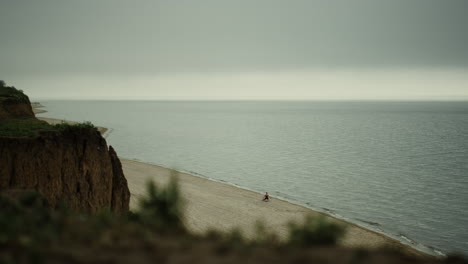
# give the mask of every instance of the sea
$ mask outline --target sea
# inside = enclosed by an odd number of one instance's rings
[[[88,121],[110,129],[106,135],[108,143],[115,148],[119,156],[172,168],[261,193],[267,191],[273,196],[314,209],[384,234],[422,251],[436,255],[456,253],[468,255],[468,102],[395,102],[351,101],[86,101],[42,101],[48,112],[40,115],[74,121]]]

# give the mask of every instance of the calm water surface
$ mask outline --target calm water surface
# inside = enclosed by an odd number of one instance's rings
[[[120,156],[187,171],[261,192],[268,191],[272,194],[342,218],[394,237],[423,250],[435,252],[460,252],[468,254],[468,102],[166,102],[144,101],[48,101],[43,103],[49,112],[41,115],[78,121],[88,120],[98,125],[112,128],[107,141],[115,147]]]

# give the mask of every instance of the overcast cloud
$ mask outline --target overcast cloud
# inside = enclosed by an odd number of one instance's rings
[[[208,93],[203,80],[198,77],[198,84],[178,79],[200,74],[209,80],[223,76],[238,76],[238,82],[247,85],[249,92],[233,94],[223,87],[221,80],[215,84],[220,97],[239,98],[253,96],[270,96],[263,86],[268,82],[244,83],[253,74],[278,78],[277,73],[284,73],[291,78],[299,73],[305,76],[337,72],[336,78],[342,78],[343,72],[358,71],[366,84],[377,87],[372,81],[375,71],[391,76],[392,72],[407,70],[421,74],[410,78],[419,79],[429,72],[438,72],[430,78],[456,81],[458,88],[436,87],[429,88],[450,97],[468,96],[466,72],[468,65],[468,0],[337,0],[333,1],[291,0],[286,1],[270,0],[204,0],[130,1],[118,0],[42,1],[0,0],[0,78],[31,91],[34,96],[76,98],[66,89],[75,89],[84,82],[92,87],[107,90],[106,81],[124,83],[135,85],[136,79],[140,78],[142,97],[165,98],[177,96],[161,92],[169,88],[157,86],[163,82],[155,80],[156,76],[176,78],[169,83],[185,82],[185,87],[175,94],[187,97]],[[302,88],[288,95],[293,98],[312,97],[307,88]],[[47,90],[55,79],[64,88],[60,91]],[[95,92],[89,91],[85,98],[96,96]],[[280,92],[277,97],[289,97]],[[389,93],[380,91],[374,95]],[[396,81],[404,83],[404,78]],[[211,80],[205,85],[213,85]],[[315,98],[321,94],[314,92]],[[307,87],[305,82],[300,87]]]

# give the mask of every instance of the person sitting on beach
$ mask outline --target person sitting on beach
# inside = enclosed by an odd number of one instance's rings
[[[263,201],[269,201],[270,199],[268,192],[266,192],[262,200]]]

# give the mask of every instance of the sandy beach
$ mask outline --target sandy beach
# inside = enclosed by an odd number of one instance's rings
[[[255,221],[261,221],[266,225],[267,229],[276,232],[281,239],[287,237],[287,222],[292,221],[300,221],[308,214],[315,216],[324,215],[319,212],[272,197],[270,202],[261,202],[261,194],[226,184],[179,172],[178,174],[180,187],[185,201],[186,217],[186,223],[189,229],[195,232],[202,232],[213,228],[223,231],[228,231],[238,227],[247,237],[255,235]],[[145,185],[150,179],[159,185],[165,185],[171,177],[171,170],[159,166],[131,160],[121,159],[124,172],[127,179],[131,194],[130,208],[134,210],[138,205],[138,199],[145,195]],[[401,248],[409,252],[420,254],[413,249],[385,236],[350,223],[339,220],[329,216],[325,216],[330,220],[340,222],[347,227],[347,232],[341,243],[345,246],[369,249],[383,247]]]
[[[185,173],[178,172],[179,183],[185,203],[185,221],[188,228],[194,232],[202,232],[212,229],[223,231],[229,231],[237,227],[247,237],[252,237],[255,233],[255,226],[257,221],[261,221],[269,230],[277,233],[280,239],[287,238],[287,224],[291,221],[302,221],[306,215],[323,216],[332,221],[338,221],[347,227],[346,235],[340,243],[347,247],[372,249],[384,247],[400,249],[411,254],[424,256],[425,254],[386,236],[358,226],[292,203],[272,197],[270,202],[261,202],[262,194]],[[165,185],[171,177],[171,170],[163,167],[137,161],[121,158],[122,166],[131,194],[130,209],[138,208],[138,200],[146,194],[146,184],[150,179],[158,185]],[[59,119],[37,117],[49,123],[63,122]],[[101,133],[105,132],[106,128],[100,128]]]

